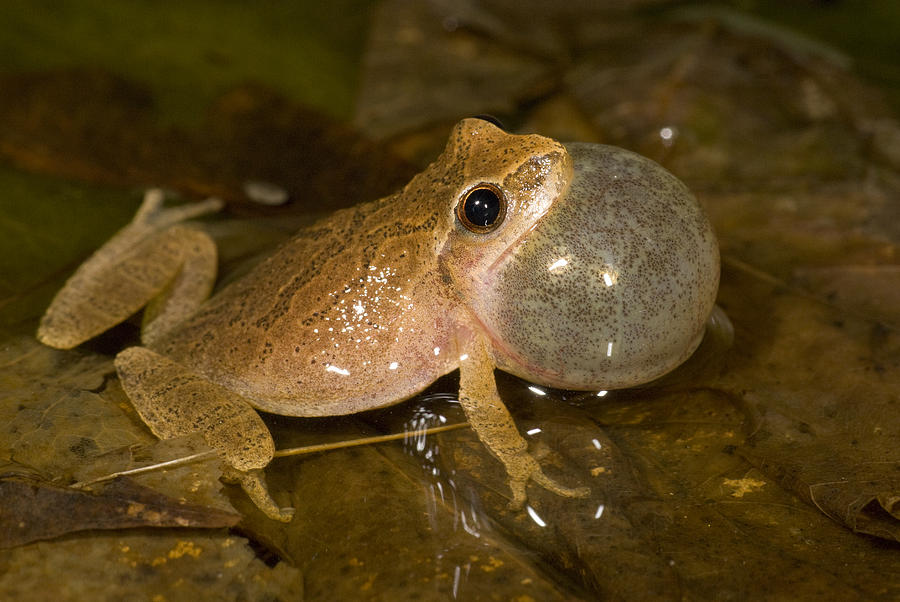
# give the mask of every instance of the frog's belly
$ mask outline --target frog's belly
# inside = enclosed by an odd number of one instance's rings
[[[438,378],[458,368],[458,354],[454,339],[438,321],[439,328],[419,329],[406,327],[401,336],[385,336],[334,341],[330,338],[285,338],[279,342],[263,340],[256,344],[244,334],[223,329],[201,337],[179,336],[156,349],[215,383],[241,395],[256,408],[277,414],[297,416],[323,416],[349,414],[397,403],[423,390]]]
[[[225,371],[214,365],[207,363],[194,366],[195,370],[212,381],[239,394],[258,409],[282,415],[301,416],[325,416],[349,414],[390,405],[404,400],[423,390],[435,380],[455,369],[456,364],[423,354],[417,357],[407,357],[404,362],[393,362],[382,368],[370,362],[312,363],[299,369],[287,363],[279,363],[274,357],[251,370],[237,371]]]

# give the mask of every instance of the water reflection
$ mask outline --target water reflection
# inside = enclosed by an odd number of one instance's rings
[[[478,498],[473,491],[463,495],[459,492],[454,469],[446,469],[441,461],[441,448],[436,437],[425,435],[428,429],[459,420],[459,416],[448,417],[445,412],[452,414],[459,408],[456,396],[449,393],[434,393],[421,396],[419,405],[413,409],[412,415],[405,421],[405,430],[409,433],[403,443],[404,452],[414,457],[422,469],[426,483],[424,488],[427,519],[430,527],[435,534],[446,528],[449,513],[451,523],[450,527],[455,532],[464,532],[475,539],[482,540],[487,526],[483,511],[478,504]],[[447,572],[452,574],[452,599],[464,599],[474,556],[468,562],[460,563],[458,555],[453,553],[453,546],[446,543],[435,548],[434,553],[435,564],[439,566],[444,563],[452,562],[452,568],[448,567]]]
[[[438,504],[449,510],[453,516],[453,531],[461,529],[476,538],[481,537],[479,513],[474,504],[458,494],[453,469],[448,472],[443,470],[439,461],[440,449],[437,438],[427,435],[427,430],[447,423],[448,419],[445,415],[432,409],[431,406],[439,406],[443,404],[458,404],[456,397],[448,393],[434,393],[422,397],[421,403],[405,423],[405,430],[409,433],[404,439],[404,451],[415,457],[420,464],[429,482],[426,491],[430,526],[436,529],[438,525],[438,516],[443,514],[443,510],[439,511]]]
[[[421,475],[423,502],[421,519],[435,537],[433,547],[423,552],[447,580],[444,596],[465,600],[484,576],[481,569],[498,556],[480,554],[505,539],[504,531],[524,534],[524,539],[503,542],[519,553],[532,554],[538,551],[554,554],[566,554],[553,543],[560,533],[586,532],[595,529],[606,537],[620,529],[624,520],[621,505],[616,502],[616,488],[629,473],[618,470],[615,459],[617,451],[596,424],[584,422],[583,407],[609,406],[611,398],[618,398],[619,392],[606,391],[576,392],[537,387],[516,377],[499,374],[498,380],[505,399],[518,399],[517,425],[528,442],[528,447],[546,470],[553,472],[563,464],[569,464],[570,470],[551,475],[571,486],[591,486],[590,501],[578,499],[559,499],[544,492],[537,483],[528,484],[528,501],[521,511],[506,508],[509,493],[505,481],[496,483],[496,489],[484,490],[481,475],[473,474],[468,454],[459,451],[465,440],[426,436],[422,431],[464,420],[456,395],[449,393],[427,393],[404,407],[402,414],[392,411],[393,418],[410,434],[404,439],[403,452],[414,458],[416,476]],[[503,525],[503,532],[494,531],[494,524]]]
[[[668,148],[673,145],[678,136],[678,129],[674,126],[664,126],[659,131],[659,136],[664,147]]]
[[[532,506],[528,505],[526,507],[526,511],[530,518],[540,527],[546,527],[547,523],[540,517],[535,509]]]

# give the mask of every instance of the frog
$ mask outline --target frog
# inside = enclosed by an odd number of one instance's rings
[[[570,499],[589,495],[588,487],[566,485],[547,475],[524,439],[498,391],[494,370],[503,370],[536,385],[578,391],[604,391],[635,386],[656,379],[683,363],[699,345],[714,306],[719,280],[719,251],[714,231],[701,205],[682,182],[654,161],[620,148],[594,143],[564,143],[536,134],[511,134],[488,118],[465,118],[453,127],[443,152],[403,188],[389,196],[335,212],[303,228],[243,276],[212,295],[217,271],[216,244],[192,219],[222,209],[219,199],[166,207],[162,191],[150,189],[132,221],[82,264],[56,295],[40,321],[36,337],[47,346],[74,348],[143,310],[140,344],[121,350],[113,361],[124,391],[149,429],[163,440],[199,432],[223,459],[227,473],[268,517],[289,522],[294,508],[280,507],[269,494],[263,472],[275,454],[273,440],[258,411],[305,418],[346,415],[389,406],[411,398],[446,374],[459,370],[458,402],[478,439],[504,467],[511,509],[523,509],[529,483]]]

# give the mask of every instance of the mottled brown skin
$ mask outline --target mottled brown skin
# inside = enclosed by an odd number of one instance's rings
[[[511,136],[484,120],[466,119],[455,127],[442,155],[395,195],[339,212],[300,232],[251,272],[203,304],[215,271],[208,236],[175,223],[187,217],[184,209],[159,209],[160,198],[151,193],[135,220],[79,269],[46,312],[37,336],[49,346],[72,347],[120,321],[149,301],[141,347],[126,348],[115,361],[124,388],[149,427],[161,438],[199,431],[220,451],[255,502],[272,517],[288,521],[292,510],[278,508],[267,494],[260,472],[273,456],[271,437],[248,404],[266,411],[295,416],[325,416],[351,413],[392,404],[416,394],[445,373],[460,369],[460,401],[477,436],[506,467],[515,508],[525,502],[525,487],[529,479],[562,496],[581,496],[587,490],[562,487],[544,475],[495,390],[495,365],[542,384],[577,389],[613,388],[651,379],[681,363],[699,342],[718,284],[718,254],[708,221],[682,185],[658,166],[624,151],[593,145],[573,145],[576,163],[565,146],[541,136]],[[480,184],[502,191],[506,214],[491,231],[473,231],[460,221],[455,209],[467,192]],[[639,326],[615,324],[631,312],[680,316],[675,325],[665,325],[660,350],[647,349],[649,339]],[[634,183],[625,189],[625,217],[605,225],[595,200],[617,195],[619,176]],[[611,286],[596,270],[612,265],[627,287]],[[553,330],[570,329],[582,349],[554,341]],[[622,239],[608,254],[603,244],[612,236]],[[628,291],[654,280],[647,294]],[[666,248],[683,256],[666,262]],[[646,271],[642,276],[629,271],[633,264]],[[615,340],[615,355],[603,346]],[[656,222],[672,218],[674,228]],[[212,203],[191,213],[216,209]]]

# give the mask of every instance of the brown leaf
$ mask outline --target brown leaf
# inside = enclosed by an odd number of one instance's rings
[[[886,539],[900,540],[900,508],[896,507],[900,491],[900,479],[894,473],[898,472],[898,462],[854,464],[843,462],[835,457],[835,450],[839,450],[844,442],[823,441],[816,445],[794,447],[781,442],[779,448],[774,450],[767,445],[756,445],[756,440],[781,435],[772,432],[768,423],[748,441],[748,449],[741,449],[741,454],[762,471],[835,520],[858,532]],[[796,453],[797,459],[792,461],[783,456],[789,452]]]
[[[876,322],[841,313],[823,302],[797,292],[772,279],[766,280],[726,264],[719,300],[734,320],[736,339],[720,377],[721,385],[743,404],[750,417],[751,435],[740,452],[754,465],[835,520],[855,530],[900,541],[900,517],[890,501],[900,496],[900,463],[896,434],[897,400],[900,396],[900,338],[895,331]]]
[[[14,600],[303,600],[303,575],[282,561],[272,568],[256,557],[252,548],[243,538],[227,535],[221,531],[173,530],[129,530],[118,532],[105,531],[35,543],[0,552],[4,568],[0,575],[0,597]]]
[[[0,478],[0,547],[8,548],[40,540],[50,539],[74,532],[97,529],[119,529],[141,527],[175,527],[218,528],[234,526],[240,519],[240,515],[216,509],[181,503],[124,479],[116,479],[96,493],[58,486],[37,477],[18,474],[8,474]]]

